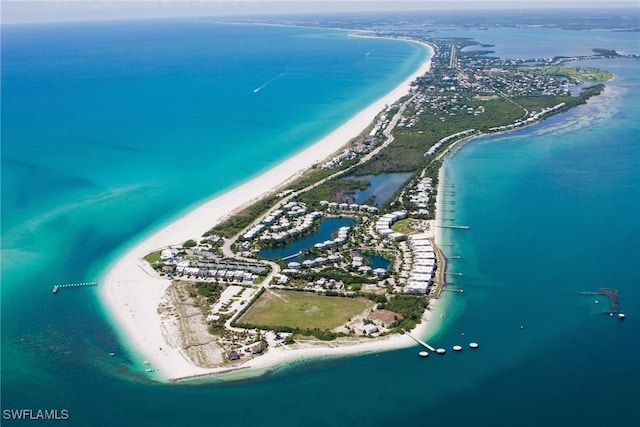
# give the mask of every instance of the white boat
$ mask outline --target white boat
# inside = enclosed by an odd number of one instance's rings
[[[420,351],[419,354],[419,356],[424,358],[429,356],[429,353],[426,351]]]
[[[462,346],[458,345],[454,345],[453,348],[454,351],[458,351],[457,352],[462,350]]]
[[[439,348],[435,351],[439,354],[445,354],[446,350],[443,348]]]
[[[474,348],[474,349],[479,347],[479,344],[475,342],[471,342],[469,345],[470,348]]]

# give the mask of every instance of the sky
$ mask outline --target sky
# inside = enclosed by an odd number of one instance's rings
[[[439,10],[448,9],[482,9],[574,7],[639,7],[638,1],[597,0],[579,0],[569,1],[547,0],[438,0],[434,1],[416,0],[409,1],[369,0],[351,0],[347,1],[335,0],[145,0],[141,1],[119,0],[1,0],[0,5],[0,13],[4,24],[67,21],[79,21],[176,17],[223,16],[330,12]]]

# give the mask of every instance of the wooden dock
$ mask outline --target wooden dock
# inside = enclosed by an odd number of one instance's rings
[[[53,294],[57,294],[59,290],[63,288],[67,288],[84,287],[96,286],[99,284],[96,282],[82,282],[78,283],[74,283],[62,284],[54,285],[52,291]]]

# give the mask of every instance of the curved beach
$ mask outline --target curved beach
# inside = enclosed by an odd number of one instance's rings
[[[113,264],[101,280],[100,293],[101,299],[124,338],[150,365],[166,380],[175,380],[216,374],[230,370],[226,368],[205,369],[194,365],[175,344],[176,340],[165,326],[158,312],[159,305],[170,283],[168,279],[160,277],[142,258],[157,249],[199,237],[225,217],[237,210],[276,190],[312,166],[336,152],[364,130],[386,106],[392,104],[409,92],[411,82],[428,71],[431,64],[432,47],[424,44],[431,53],[421,66],[393,90],[357,114],[327,136],[263,174],[203,204],[137,244]],[[271,349],[266,354],[234,368],[266,369],[286,361],[309,357],[369,352],[402,347],[416,344],[408,336],[394,336],[365,343],[328,348]],[[420,336],[425,333],[426,324],[424,320],[415,333]]]

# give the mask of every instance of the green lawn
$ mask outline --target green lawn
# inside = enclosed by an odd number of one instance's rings
[[[239,323],[265,326],[273,328],[284,327],[307,329],[333,329],[345,323],[350,318],[360,313],[367,308],[373,305],[372,301],[362,298],[331,297],[305,292],[276,290],[265,292],[240,319]]]
[[[391,227],[392,231],[401,233],[407,235],[417,234],[419,231],[414,228],[415,224],[415,220],[408,218],[395,222]]]

